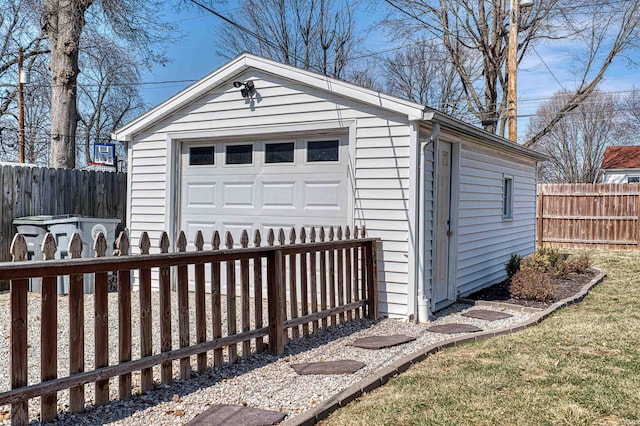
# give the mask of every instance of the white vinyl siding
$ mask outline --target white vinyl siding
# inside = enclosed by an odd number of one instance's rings
[[[457,246],[456,282],[459,294],[464,296],[478,289],[500,281],[505,277],[504,265],[512,253],[527,255],[535,249],[535,163],[522,160],[496,151],[463,144],[461,148]],[[513,185],[513,214],[510,220],[503,220],[503,189],[505,176],[511,177]]]
[[[152,241],[152,247],[157,247],[161,231],[169,230],[164,206],[171,201],[166,193],[167,137],[174,133],[186,134],[206,131],[215,135],[216,130],[232,132],[237,129],[239,133],[254,128],[271,128],[298,123],[304,125],[311,123],[355,121],[355,141],[350,139],[349,144],[355,144],[355,158],[350,159],[355,168],[355,176],[349,176],[356,189],[353,204],[353,218],[358,227],[366,224],[368,235],[382,239],[382,249],[378,255],[380,295],[380,312],[393,317],[404,317],[407,312],[407,275],[409,174],[409,128],[407,117],[293,82],[255,69],[234,77],[235,80],[254,80],[258,96],[250,105],[230,83],[218,87],[134,137],[132,142],[131,175],[132,191],[130,229],[133,247],[137,247],[141,232],[148,231]],[[322,133],[303,132],[300,136],[321,140]],[[211,235],[205,235],[205,240],[210,240]]]

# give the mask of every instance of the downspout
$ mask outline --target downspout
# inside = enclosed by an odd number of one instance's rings
[[[419,252],[417,266],[420,270],[418,271],[417,308],[417,322],[423,323],[429,321],[429,314],[430,300],[425,287],[424,265],[427,241],[425,228],[425,192],[424,173],[426,169],[426,150],[431,144],[436,145],[440,132],[440,125],[436,122],[432,122],[433,126],[430,137],[421,142],[419,165],[418,194],[419,203],[418,207],[419,211],[419,222],[418,229],[420,230],[419,234]]]

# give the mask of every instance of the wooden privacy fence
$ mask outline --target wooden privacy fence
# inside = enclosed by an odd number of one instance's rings
[[[95,259],[79,259],[83,243],[76,233],[68,244],[72,259],[52,260],[57,249],[53,235],[47,234],[43,243],[43,261],[25,262],[26,244],[23,235],[16,235],[12,244],[13,263],[0,263],[0,279],[11,279],[10,298],[10,390],[0,393],[0,405],[11,404],[11,423],[20,425],[29,423],[28,400],[40,396],[40,421],[44,423],[56,418],[58,392],[69,389],[69,407],[72,412],[81,412],[85,403],[85,384],[95,384],[95,405],[106,404],[109,399],[109,378],[118,376],[118,397],[123,400],[132,394],[132,372],[140,372],[140,391],[145,392],[153,389],[153,366],[160,366],[160,382],[169,383],[173,378],[172,361],[179,360],[179,378],[188,379],[192,367],[190,357],[196,356],[196,370],[202,374],[208,367],[208,352],[213,354],[211,365],[221,367],[225,356],[228,363],[236,362],[240,350],[243,357],[268,349],[273,354],[283,354],[286,339],[296,339],[344,321],[365,317],[377,319],[376,239],[366,238],[363,228],[360,233],[331,227],[328,232],[300,229],[298,244],[295,230],[291,230],[287,245],[281,228],[276,242],[273,229],[269,231],[266,246],[261,246],[260,232],[254,234],[254,247],[250,248],[247,231],[242,233],[241,248],[234,248],[231,234],[227,233],[223,250],[218,232],[211,237],[212,250],[205,251],[203,234],[198,232],[195,239],[196,251],[187,252],[186,236],[182,231],[177,241],[177,252],[170,253],[167,233],[161,235],[158,254],[150,254],[150,238],[143,232],[140,241],[140,255],[129,256],[129,241],[126,233],[121,233],[117,243],[117,257],[105,257],[106,241],[101,232],[94,241]],[[58,307],[68,305],[68,354],[59,353]],[[31,278],[41,278],[40,312],[28,311],[28,283]],[[40,320],[40,347],[28,349],[29,321]],[[137,271],[139,318],[132,318],[132,271]],[[132,358],[132,319],[139,323],[139,358]],[[69,296],[56,296],[56,279],[61,276],[69,279]],[[91,296],[83,294],[84,273],[93,275],[95,291]],[[117,293],[107,293],[108,274],[115,271],[118,277]],[[110,364],[109,342],[114,333],[117,337],[117,359]],[[85,352],[85,336],[92,330],[95,353]],[[159,339],[152,337],[153,321],[159,322]],[[61,372],[59,359],[68,358],[68,371]],[[84,316],[85,303],[93,312],[93,320]],[[117,303],[117,313],[109,312],[110,298]],[[31,378],[28,372],[39,368],[41,377]],[[158,286],[158,293],[151,292],[154,279]],[[190,333],[190,325],[195,322],[195,336]],[[171,292],[173,275],[177,291]],[[157,304],[152,303],[152,295],[158,298]],[[28,358],[29,352],[40,359]],[[211,293],[206,297],[207,283]]]
[[[9,249],[15,230],[12,223],[15,218],[24,216],[76,214],[101,218],[120,218],[123,224],[126,217],[126,206],[127,182],[125,173],[118,173],[33,167],[6,166],[0,166],[0,262],[11,260]]]
[[[640,211],[640,184],[539,184],[537,194],[537,226],[536,242],[539,247],[545,246],[571,248],[639,249],[640,245],[639,219]]]

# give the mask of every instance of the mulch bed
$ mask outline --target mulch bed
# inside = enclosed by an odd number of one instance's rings
[[[543,309],[556,302],[571,296],[577,293],[589,282],[597,275],[597,271],[590,268],[583,274],[578,275],[573,273],[564,278],[553,278],[552,282],[554,293],[553,299],[546,302],[531,301],[512,298],[509,292],[509,282],[506,280],[492,286],[479,291],[468,296],[469,299],[477,300],[496,301],[509,303],[523,306]]]

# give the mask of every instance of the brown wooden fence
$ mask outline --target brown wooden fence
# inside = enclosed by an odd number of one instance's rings
[[[125,173],[119,173],[31,167],[0,166],[0,262],[12,259],[9,252],[11,240],[16,231],[12,224],[14,218],[26,216],[76,214],[100,218],[118,218],[125,224],[127,184]]]
[[[537,199],[537,232],[536,239],[538,247],[544,246],[572,248],[638,249],[640,245],[640,184],[538,184]]]
[[[173,379],[172,361],[179,360],[179,378],[188,379],[191,368],[190,356],[197,356],[196,369],[201,373],[208,369],[207,352],[213,352],[212,365],[221,367],[225,353],[227,362],[232,363],[242,356],[268,349],[273,354],[283,354],[286,338],[295,339],[337,323],[362,317],[377,318],[376,239],[364,238],[366,233],[332,228],[327,232],[301,229],[298,237],[293,229],[286,244],[284,232],[269,232],[265,247],[258,232],[254,237],[254,247],[250,248],[247,232],[242,233],[241,248],[233,248],[232,236],[228,232],[222,249],[218,232],[211,237],[212,250],[205,251],[203,235],[199,231],[195,240],[196,251],[186,252],[186,237],[182,232],[177,241],[178,252],[168,254],[169,242],[166,232],[161,236],[158,254],[150,254],[150,241],[146,232],[140,237],[140,255],[130,256],[127,234],[121,233],[117,243],[118,257],[105,257],[106,243],[103,234],[98,234],[94,243],[96,259],[79,259],[82,243],[77,233],[70,242],[71,259],[24,262],[27,242],[17,234],[12,243],[13,263],[0,263],[0,279],[10,279],[10,352],[11,390],[0,393],[0,405],[11,404],[12,424],[29,423],[28,399],[40,397],[40,422],[53,420],[57,412],[57,392],[69,389],[69,407],[72,412],[82,411],[85,403],[85,384],[95,383],[95,404],[105,404],[109,399],[109,378],[118,376],[118,395],[121,400],[132,394],[132,372],[140,371],[141,392],[153,389],[153,366],[160,366],[160,382],[167,383]],[[68,306],[68,354],[58,353],[59,326],[57,312],[59,306]],[[42,280],[39,312],[28,311],[28,280],[37,277]],[[47,234],[43,247],[44,259],[52,259],[57,249],[53,235]],[[132,359],[132,320],[139,325],[139,358]],[[39,321],[41,339],[39,345],[28,340],[29,321]],[[56,296],[56,279],[61,276],[69,279],[69,296]],[[106,277],[114,270],[119,278],[117,294],[108,294]],[[117,361],[109,364],[109,333],[117,335]],[[93,296],[83,295],[84,274],[92,274],[95,290]],[[85,353],[85,336],[89,330],[93,333],[95,354]],[[132,298],[131,271],[138,271],[138,298]],[[152,303],[152,276],[156,277],[158,286],[157,303]],[[60,374],[59,360],[68,361],[68,375]],[[154,341],[152,330],[155,321],[159,324],[159,338]],[[170,290],[173,270],[177,281],[175,294]],[[110,296],[118,312],[109,312]],[[139,313],[139,318],[132,318],[132,304]],[[93,315],[84,316],[85,304]],[[171,346],[177,332],[178,347]],[[39,365],[40,378],[32,378]],[[205,297],[206,285],[210,285],[209,297]],[[195,337],[189,330],[195,322]]]

